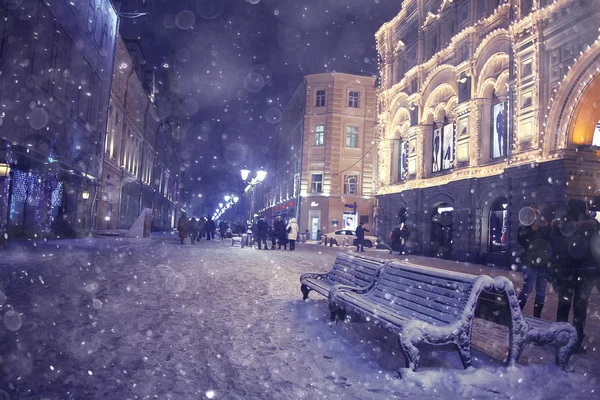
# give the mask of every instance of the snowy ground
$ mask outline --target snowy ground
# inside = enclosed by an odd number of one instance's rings
[[[395,377],[395,370],[405,364],[394,337],[366,322],[329,324],[327,301],[313,292],[307,302],[302,302],[298,277],[303,272],[328,271],[338,250],[299,244],[297,252],[262,251],[229,247],[229,242],[205,241],[193,246],[180,246],[173,235],[143,240],[112,238],[56,242],[0,253],[0,352],[0,399],[204,399],[373,399],[416,398],[515,399],[596,398],[600,366],[595,349],[573,357],[574,372],[564,373],[549,359],[508,369],[491,357],[475,350],[474,367],[463,371],[456,350],[449,348],[427,348],[422,351],[421,369],[416,373],[407,373],[402,380]],[[587,363],[578,363],[578,357],[586,357]]]

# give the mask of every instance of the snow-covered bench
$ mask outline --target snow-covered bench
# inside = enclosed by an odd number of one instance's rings
[[[574,328],[566,323],[554,323],[533,318],[524,318],[519,307],[512,283],[505,277],[476,276],[449,271],[404,264],[394,261],[385,265],[372,286],[366,289],[358,289],[348,286],[336,285],[331,288],[329,295],[331,319],[338,317],[344,318],[347,310],[369,318],[382,327],[398,335],[400,344],[405,356],[407,367],[414,371],[418,369],[420,356],[417,346],[422,343],[437,345],[456,344],[464,368],[471,366],[471,336],[472,324],[479,296],[483,291],[505,294],[511,311],[511,325],[509,329],[509,344],[508,365],[515,365],[526,343],[551,344],[556,345],[556,361],[564,370],[575,346],[576,336]]]
[[[381,259],[359,255],[352,252],[338,254],[334,262],[332,269],[326,274],[311,273],[306,273],[300,276],[302,294],[304,301],[308,296],[309,292],[313,290],[322,295],[327,297],[332,286],[336,284],[342,284],[357,288],[365,288],[370,286],[374,282],[375,278],[386,261]]]

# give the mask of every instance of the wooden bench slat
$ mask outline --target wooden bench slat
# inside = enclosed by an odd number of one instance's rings
[[[447,325],[449,322],[447,320],[430,315],[422,314],[416,310],[412,310],[407,308],[397,309],[393,309],[381,303],[372,301],[371,298],[350,292],[345,292],[340,294],[344,300],[369,311],[375,319],[382,318],[388,322],[392,322],[399,326],[402,326],[406,323],[417,319],[438,326]]]
[[[419,311],[423,314],[431,315],[436,314],[447,314],[450,320],[454,320],[458,319],[463,307],[459,308],[437,302],[431,298],[424,298],[406,291],[394,291],[393,293],[389,291],[383,292],[384,287],[379,288],[373,292],[373,295],[389,303],[391,308],[410,308],[414,305],[420,307]]]
[[[375,273],[371,274],[362,270],[358,269],[350,269],[346,270],[342,269],[337,269],[334,274],[330,274],[337,277],[338,276],[342,278],[352,276],[364,281],[372,282],[376,274]]]
[[[447,292],[435,290],[428,291],[427,288],[422,285],[418,285],[413,282],[402,279],[399,279],[394,281],[385,281],[387,285],[393,287],[396,291],[405,292],[410,292],[423,298],[430,299],[435,299],[440,303],[456,308],[462,309],[469,298],[465,296],[461,298],[457,296],[448,297]]]
[[[434,277],[424,274],[419,274],[408,271],[404,271],[399,268],[391,268],[383,273],[396,276],[400,276],[432,286],[458,293],[463,292],[470,292],[473,283],[470,284],[461,282],[454,282],[452,281],[448,282],[449,278]]]
[[[448,310],[438,310],[427,305],[426,302],[416,296],[411,296],[408,294],[401,294],[396,298],[402,301],[395,302],[391,302],[385,298],[385,293],[380,289],[372,293],[369,297],[374,300],[385,305],[391,309],[399,313],[406,313],[405,309],[410,313],[415,312],[421,315],[437,319],[445,322],[450,323],[458,319],[457,315],[446,311]]]

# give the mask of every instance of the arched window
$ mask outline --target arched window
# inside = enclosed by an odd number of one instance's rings
[[[491,107],[490,134],[490,158],[492,160],[506,157],[507,147],[507,121],[508,111],[507,107],[508,103],[505,101],[501,101],[495,94],[492,99]]]
[[[502,253],[508,251],[508,231],[507,227],[508,221],[508,203],[506,198],[500,197],[495,200],[491,207],[489,216],[488,243],[488,249],[490,253]]]
[[[445,117],[443,124],[438,124],[434,125],[433,133],[432,154],[432,172],[434,173],[451,169],[454,163],[454,124],[449,122]]]

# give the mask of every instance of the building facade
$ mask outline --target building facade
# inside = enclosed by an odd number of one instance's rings
[[[98,182],[102,176],[102,160],[117,28],[117,14],[109,0],[92,0],[72,2],[62,0],[3,2],[0,6],[0,164],[10,165],[10,176],[0,178],[0,229],[10,236],[57,233],[65,235],[83,234],[92,230],[94,222],[93,213],[98,196]]]
[[[600,165],[596,146],[600,140],[597,125],[600,115],[598,106],[600,81],[599,74],[600,45],[598,39],[600,3],[574,0],[503,0],[499,1],[469,0],[440,1],[405,0],[398,15],[380,28],[376,35],[380,61],[381,85],[378,95],[379,121],[378,177],[379,235],[385,238],[396,224],[405,220],[411,232],[409,249],[417,253],[461,260],[504,264],[509,263],[512,249],[518,249],[516,233],[519,223],[519,211],[526,205],[536,206],[549,219],[563,214],[567,198],[590,199],[600,188]]]
[[[153,85],[145,89],[139,75],[139,70],[131,56],[127,46],[119,34],[117,41],[113,80],[110,95],[110,102],[106,137],[104,143],[104,169],[101,184],[101,192],[96,215],[98,230],[125,229],[131,227],[144,208],[153,209],[153,229],[158,230],[170,229],[174,226],[179,190],[179,167],[181,163],[178,150],[180,142],[174,142],[170,137],[172,129],[166,121],[159,118]],[[141,51],[136,58],[141,58]]]
[[[270,215],[291,215],[297,218],[301,232],[309,231],[310,238],[316,240],[318,232],[325,233],[342,229],[355,229],[361,220],[372,227],[373,217],[377,123],[375,78],[341,73],[307,75],[285,110],[294,117],[282,119],[275,132],[278,138],[276,147],[271,152],[277,160],[268,179],[271,185],[265,185]]]

